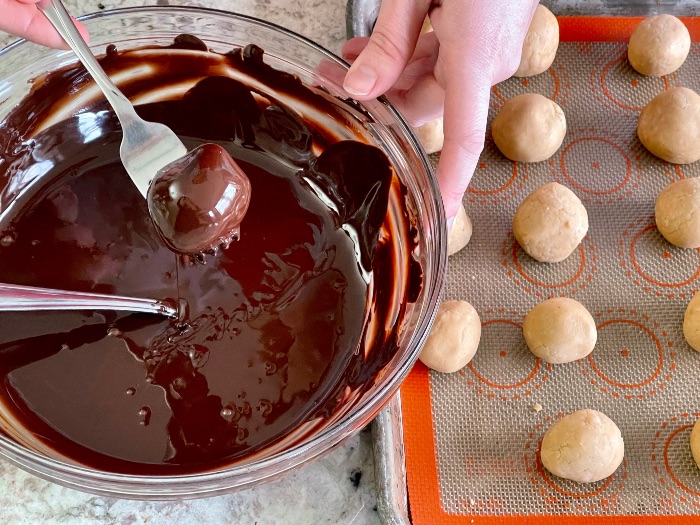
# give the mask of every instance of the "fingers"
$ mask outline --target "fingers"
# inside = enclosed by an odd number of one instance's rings
[[[436,36],[432,33],[419,36],[415,50],[408,63],[395,83],[386,93],[387,97],[402,114],[412,126],[417,127],[428,121],[442,116],[444,103],[444,90],[436,80],[433,74],[438,53],[439,45]],[[342,57],[352,64],[368,44],[370,39],[366,37],[357,37],[346,42],[342,49]]]
[[[408,63],[392,87],[392,89],[405,90],[409,89],[414,83],[424,76],[428,74],[432,75],[438,55],[439,44],[435,35],[431,33],[428,35],[420,35],[414,51]],[[363,49],[369,44],[369,37],[357,37],[350,40],[343,46],[342,53],[342,57],[351,64],[355,61]]]
[[[67,45],[36,6],[37,0],[0,0],[0,30],[45,46],[62,49],[67,49]],[[89,38],[85,27],[74,19],[78,29],[85,39]]]
[[[374,98],[386,92],[396,81],[413,54],[423,21],[430,5],[430,0],[384,0],[381,5],[379,15],[372,34],[366,46],[360,53],[345,78],[344,89],[354,97],[363,100]]]
[[[341,55],[343,59],[351,63],[355,61],[359,55],[365,48],[368,44],[370,39],[369,37],[354,37],[347,41],[346,41],[341,50]]]
[[[347,69],[336,62],[330,60],[322,59],[316,68],[316,73],[324,79],[323,86],[326,87],[332,87],[335,92],[341,93],[343,92],[342,85]]]
[[[492,77],[492,65],[475,53],[467,53],[459,49],[441,53],[440,61],[445,61],[440,65],[445,84],[444,132],[445,140],[437,170],[437,176],[441,191],[448,221],[454,218],[462,201],[463,196],[474,172],[484,145]]]
[[[419,79],[408,90],[390,90],[387,94],[387,98],[394,104],[411,126],[417,127],[429,121],[443,116],[444,105],[445,101],[445,91],[432,74],[426,74]]]

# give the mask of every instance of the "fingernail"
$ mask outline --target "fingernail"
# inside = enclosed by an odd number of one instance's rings
[[[447,230],[448,234],[450,232],[452,227],[455,220],[455,217],[450,217],[452,218],[447,219]]]
[[[353,65],[349,70],[344,81],[343,87],[348,94],[363,96],[370,93],[377,81],[377,74],[375,70],[368,66],[359,64],[361,65]]]

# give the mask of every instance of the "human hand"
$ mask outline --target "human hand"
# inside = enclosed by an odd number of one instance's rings
[[[524,39],[538,0],[383,0],[372,36],[350,39],[343,48],[343,58],[353,63],[345,78],[344,89],[357,100],[369,100],[385,93],[413,127],[444,115],[444,144],[437,170],[437,176],[449,225],[455,217],[484,145],[491,86],[512,76],[518,68]],[[420,36],[422,23],[428,13],[434,31]]]
[[[0,30],[48,47],[67,49],[67,45],[36,6],[42,0],[0,0]],[[82,35],[87,41],[88,35],[86,28],[74,19],[75,24]]]

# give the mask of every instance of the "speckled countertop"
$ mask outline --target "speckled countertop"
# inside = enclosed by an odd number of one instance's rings
[[[122,524],[176,525],[241,524],[273,525],[280,524],[319,525],[323,524],[354,525],[377,525],[379,521],[375,506],[374,475],[370,433],[366,431],[354,437],[320,460],[278,481],[259,487],[219,497],[179,502],[140,502],[98,497],[67,489],[42,480],[0,460],[0,522],[4,525],[29,524],[53,525]],[[337,53],[345,39],[345,0],[119,0],[63,0],[72,14],[80,15],[105,9],[143,5],[192,5],[232,10],[271,21],[306,36]],[[13,39],[0,32],[0,48]]]
[[[374,484],[374,466],[370,431],[366,430],[347,441],[326,456],[280,480],[252,489],[212,498],[178,502],[141,502],[98,497],[68,489],[42,480],[0,459],[0,524],[85,525],[109,524],[122,525],[207,525],[211,524],[292,525],[379,525]],[[76,16],[108,9],[146,5],[190,5],[232,10],[273,22],[304,35],[337,54],[345,39],[345,0],[63,0],[70,12]],[[698,14],[700,2],[695,0],[541,0],[558,14],[632,14],[645,15],[663,11],[679,14]],[[0,32],[0,49],[12,41],[12,37]]]

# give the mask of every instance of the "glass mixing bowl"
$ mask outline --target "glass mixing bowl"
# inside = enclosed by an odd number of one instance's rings
[[[446,225],[437,184],[426,156],[405,122],[385,99],[362,104],[366,113],[358,111],[363,135],[387,154],[408,192],[406,206],[413,214],[419,242],[415,255],[423,269],[423,286],[417,301],[409,306],[398,350],[372,386],[342,417],[303,442],[266,457],[213,472],[175,476],[144,476],[117,474],[90,469],[39,453],[0,433],[0,454],[19,467],[43,478],[79,490],[109,496],[139,499],[171,499],[209,496],[271,480],[316,458],[368,424],[395,392],[417,358],[437,309],[446,268]],[[265,50],[266,61],[276,68],[296,74],[306,83],[323,87],[333,95],[344,96],[338,83],[347,67],[344,62],[312,42],[280,27],[253,18],[225,12],[193,8],[151,7],[107,11],[82,18],[91,33],[91,47],[96,54],[102,54],[108,44],[116,44],[120,50],[152,44],[168,45],[180,33],[191,33],[202,39],[215,51],[227,52],[234,46],[258,45]],[[0,51],[0,122],[30,90],[32,79],[76,60],[72,52],[51,50],[26,42],[18,42]],[[404,206],[393,199],[390,203],[390,213],[402,213]],[[340,138],[353,130],[337,129]],[[0,416],[0,427],[9,423]]]

